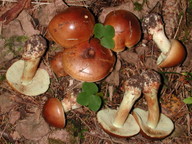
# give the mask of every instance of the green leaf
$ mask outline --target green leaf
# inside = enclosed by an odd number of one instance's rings
[[[84,106],[88,106],[89,104],[90,95],[85,92],[82,92],[78,94],[77,98],[77,102],[80,104]]]
[[[97,23],[96,25],[95,23],[94,30],[94,34],[95,38],[101,39],[102,38],[104,34],[103,35],[104,29],[103,31],[104,27],[101,23]]]
[[[137,2],[135,2],[134,5],[134,10],[141,11],[143,6],[143,5]]]
[[[101,97],[100,97],[96,95],[91,95],[89,101],[89,105],[88,106],[90,110],[94,111],[98,111],[101,106],[102,102]]]
[[[105,25],[104,27],[103,36],[106,37],[111,38],[111,39],[115,36],[115,32],[114,28],[110,25]]]
[[[82,85],[82,91],[87,93],[88,95],[95,94],[98,92],[98,88],[96,84],[94,83],[88,82],[84,82]]]
[[[106,48],[111,49],[113,49],[115,47],[115,43],[113,39],[108,37],[103,37],[105,38],[102,38],[100,42],[102,43],[100,44]]]
[[[115,44],[113,38],[115,35],[115,28],[114,30],[113,26],[109,25],[104,25],[106,26],[102,25],[104,24],[98,23],[96,25],[95,23],[94,30],[94,34],[95,38],[96,38],[100,39],[101,43],[101,45],[105,47],[105,48],[109,48],[110,49],[114,48]]]
[[[189,98],[186,98],[182,101],[186,104],[192,104],[192,97],[187,97]]]

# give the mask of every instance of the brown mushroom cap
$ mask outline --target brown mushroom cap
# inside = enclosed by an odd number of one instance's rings
[[[167,56],[164,60],[163,59],[161,63],[160,61],[157,62],[159,67],[163,68],[168,67],[172,67],[182,63],[186,56],[186,51],[184,47],[178,40],[173,39],[169,42],[171,42],[171,46],[170,51],[166,54]]]
[[[51,21],[48,26],[48,31],[52,39],[57,43],[66,48],[72,47],[73,46],[84,41],[88,40],[93,34],[93,30],[95,22],[93,15],[92,15],[88,9],[82,7],[74,6],[73,6],[66,9],[61,13],[57,14]]]
[[[113,125],[113,122],[115,118],[115,116],[117,112],[117,110],[105,109],[104,110],[100,110],[97,114],[97,119],[100,124],[104,130],[106,132],[111,135],[118,137],[130,137],[135,135],[139,133],[140,129],[137,123],[132,115],[130,113],[129,115],[123,126],[123,127],[118,128]]]
[[[139,125],[141,129],[141,133],[144,137],[154,139],[161,139],[166,137],[172,132],[174,128],[174,124],[173,123],[168,117],[163,114],[160,115],[159,123],[157,124],[156,128],[150,128],[147,124],[148,116],[148,112],[143,110],[139,108],[135,108],[133,111],[133,115],[135,119]]]
[[[84,42],[73,47],[69,49],[64,49],[63,54],[63,67],[65,72],[69,75],[75,79],[82,81],[93,82],[98,81],[106,77],[111,71],[115,62],[115,57],[112,52],[111,50],[107,49],[100,45],[100,41],[94,38],[89,41]]]
[[[64,110],[61,102],[56,98],[50,98],[45,104],[43,108],[43,116],[47,123],[48,123],[53,126],[58,128],[62,128],[64,127],[66,122],[65,117]]]
[[[112,49],[113,51],[118,52],[123,51],[127,46],[128,48],[132,47],[138,43],[141,38],[141,28],[140,23],[136,16],[132,13],[128,11],[124,10],[117,10],[111,12],[106,16],[104,24],[113,26],[115,30],[115,35],[113,39],[114,39],[115,43],[115,48]]]
[[[23,75],[24,64],[24,60],[20,60],[11,65],[11,67],[7,70],[6,74],[6,78],[10,86],[15,90],[25,95],[32,96],[40,95],[41,94],[45,92],[46,92],[49,87],[50,81],[49,76],[46,70],[42,69],[39,68],[37,71],[30,84],[26,85],[23,85],[21,81],[22,73]]]
[[[64,70],[63,67],[63,52],[60,52],[56,53],[56,55],[50,60],[50,64],[51,68],[55,74],[59,77],[66,76],[67,75]]]

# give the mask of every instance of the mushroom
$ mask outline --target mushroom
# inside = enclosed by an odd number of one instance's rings
[[[112,50],[116,52],[120,52],[124,50],[125,48],[126,47],[130,48],[137,44],[140,41],[141,37],[141,28],[140,23],[136,16],[132,13],[128,11],[124,10],[117,10],[110,12],[106,17],[104,23],[104,25],[109,25],[113,26],[115,30],[115,34],[114,38],[113,38],[115,42],[115,46]]]
[[[63,54],[63,67],[65,72],[72,77],[77,80],[89,82],[93,82],[101,80],[107,76],[112,70],[116,59],[114,55],[111,50],[107,49],[101,45],[99,40],[93,37],[90,41],[86,41],[75,46],[69,49],[64,49]]]
[[[48,99],[44,105],[43,110],[43,116],[46,122],[50,124],[52,126],[59,128],[63,128],[65,126],[66,122],[66,120],[64,110],[62,104],[59,100],[60,99],[55,98],[52,98]]]
[[[143,27],[144,31],[148,32],[148,34],[152,35],[152,38],[154,42],[155,42],[157,46],[161,51],[161,53],[157,60],[157,65],[162,68],[167,67],[172,67],[182,63],[186,56],[186,51],[184,47],[178,40],[174,39],[169,40],[165,35],[163,23],[161,18],[160,15],[159,15],[155,13],[152,13],[148,15],[143,19]]]
[[[133,115],[138,123],[141,129],[141,132],[145,137],[153,139],[159,139],[164,138],[170,134],[173,131],[174,127],[173,123],[168,117],[161,113],[160,113],[158,101],[158,96],[157,98],[158,91],[160,84],[160,78],[159,74],[154,71],[150,70],[147,71],[142,73],[142,78],[143,76],[144,82],[143,93],[147,102],[148,107],[148,111],[145,111],[139,108],[135,108],[133,111]]]
[[[93,34],[93,29],[95,24],[95,20],[93,15],[91,14],[89,10],[83,7],[77,6],[73,6],[66,9],[62,12],[53,17],[48,26],[48,31],[50,36],[55,42],[59,44],[65,48],[68,48],[73,46],[84,41],[87,41]]]
[[[47,123],[48,123],[52,126],[59,128],[63,128],[65,126],[66,122],[66,120],[65,113],[71,110],[76,109],[81,107],[81,105],[76,102],[76,98],[72,93],[69,97],[65,97],[61,102],[59,99],[55,98],[49,98],[44,105],[43,110],[43,116]]]
[[[40,95],[41,94],[45,92],[46,92],[49,87],[50,82],[49,75],[46,70],[39,68],[38,67],[40,60],[46,49],[46,40],[42,37],[39,35],[33,35],[30,39],[26,41],[26,44],[24,48],[24,52],[22,56],[23,59],[16,62],[12,64],[9,68],[6,73],[6,78],[10,86],[15,90],[25,95],[32,96]]]
[[[97,113],[97,119],[99,123],[106,132],[112,135],[119,137],[129,137],[137,134],[138,132],[139,134],[140,129],[137,123],[134,118],[130,113],[131,110],[133,105],[137,99],[141,96],[142,87],[143,83],[141,78],[137,76],[132,76],[131,78],[124,83],[124,87],[125,91],[123,99],[118,110],[109,109],[105,109],[101,110]]]
[[[63,68],[63,52],[57,52],[55,56],[50,60],[50,64],[51,68],[55,74],[59,77],[66,76],[67,74],[65,72]]]

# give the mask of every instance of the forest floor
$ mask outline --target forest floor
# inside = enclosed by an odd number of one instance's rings
[[[192,144],[192,16],[192,0],[169,0],[165,1],[161,0],[105,0],[82,0],[78,1],[74,0],[17,0],[0,0],[0,88],[0,144],[88,144],[176,144]],[[45,56],[43,56],[40,67],[46,69],[50,75],[51,81],[48,91],[38,96],[32,97],[23,95],[13,90],[8,84],[6,78],[7,69],[16,61],[22,58],[23,49],[26,39],[35,34],[40,34],[46,38],[47,27],[53,16],[69,6],[83,6],[89,9],[95,17],[97,22],[102,22],[107,13],[116,9],[125,9],[134,13],[140,21],[149,13],[152,11],[158,12],[162,17],[164,21],[166,34],[171,39],[176,38],[184,45],[187,55],[183,63],[177,66],[170,68],[161,68],[157,67],[156,62],[158,55],[161,53],[152,40],[147,39],[144,35],[139,43],[133,47],[117,54],[117,60],[113,72],[106,78],[96,83],[103,94],[102,98],[103,102],[101,109],[108,108],[117,109],[122,99],[124,92],[122,87],[124,82],[132,75],[138,74],[147,69],[154,69],[160,74],[162,79],[161,88],[159,91],[159,103],[161,112],[169,117],[173,122],[175,127],[172,133],[166,138],[159,140],[151,140],[143,137],[140,133],[130,138],[118,138],[105,133],[97,121],[97,112],[92,111],[88,108],[83,106],[80,108],[72,110],[66,113],[67,123],[65,127],[61,129],[50,126],[46,123],[42,115],[42,110],[44,105],[48,98],[55,97],[61,100],[68,96],[73,94],[77,96],[77,92],[81,91],[81,86],[82,82],[76,80],[69,76],[61,77],[57,77],[50,68],[49,60],[63,48],[50,40]],[[146,98],[142,97],[135,103],[134,107],[138,107],[147,110]],[[5,17],[1,16],[8,10],[10,10]]]

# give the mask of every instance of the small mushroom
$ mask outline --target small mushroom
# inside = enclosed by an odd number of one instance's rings
[[[140,23],[136,16],[132,13],[128,11],[124,10],[114,10],[107,15],[104,22],[104,25],[109,25],[113,26],[115,30],[115,34],[114,38],[113,38],[115,42],[115,46],[112,50],[116,52],[120,52],[124,50],[126,46],[127,47],[130,48],[137,44],[140,41],[141,37],[141,28]]]
[[[160,113],[158,101],[158,96],[157,98],[158,91],[160,84],[160,78],[159,74],[154,71],[150,70],[149,71],[143,72],[142,75],[144,82],[143,93],[147,102],[148,107],[148,111],[145,111],[139,108],[135,108],[133,111],[133,115],[138,123],[141,129],[141,132],[145,137],[153,139],[159,139],[164,138],[170,134],[173,131],[174,127],[173,123],[168,117],[161,113]]]
[[[48,26],[48,31],[51,38],[52,39],[57,43],[64,47],[65,48],[69,48],[77,44],[90,39],[90,38],[93,34],[93,29],[95,24],[95,20],[94,17],[89,10],[83,7],[77,6],[72,6],[68,8],[67,8],[62,12],[53,17]]]
[[[109,109],[105,109],[101,110],[97,113],[97,119],[99,123],[106,132],[112,135],[119,137],[130,137],[139,133],[140,129],[137,123],[134,118],[130,113],[131,110],[133,105],[137,99],[141,96],[142,86],[142,79],[139,78],[141,77],[135,76],[132,77],[124,83],[124,87],[125,91],[123,99],[118,110]]]
[[[73,92],[70,96],[66,97],[61,101],[59,99],[55,98],[49,98],[44,105],[43,110],[43,116],[46,121],[46,122],[55,127],[59,128],[63,128],[65,126],[66,122],[65,113],[71,110],[76,109],[81,107],[81,105],[76,102],[76,96],[73,95]]]
[[[62,104],[59,100],[60,99],[55,98],[51,98],[49,99],[48,99],[44,105],[43,110],[43,116],[46,122],[52,126],[59,128],[63,128],[65,126],[66,122],[66,120],[64,110]]]
[[[95,38],[94,38],[89,41],[86,41],[73,47],[68,49],[64,49],[63,54],[63,67],[65,72],[72,77],[77,80],[89,82],[93,82],[101,80],[107,76],[112,70],[116,59],[114,55],[111,50],[107,49],[101,45],[99,40]]]
[[[56,53],[56,54],[50,61],[50,66],[54,73],[59,77],[66,76],[67,75],[63,68],[63,52],[60,52]]]
[[[11,67],[7,70],[6,74],[6,78],[10,86],[15,90],[25,95],[32,96],[40,95],[41,94],[45,92],[46,92],[49,87],[50,81],[49,75],[46,70],[39,68],[38,67],[40,60],[46,49],[46,40],[42,37],[39,35],[33,35],[30,39],[26,41],[26,44],[24,48],[23,59],[18,61],[11,65]]]
[[[154,42],[155,42],[157,46],[161,51],[161,53],[157,60],[157,65],[162,68],[167,67],[172,67],[182,63],[184,60],[186,56],[186,51],[184,47],[178,40],[174,39],[169,40],[165,35],[163,23],[161,18],[160,15],[159,15],[155,13],[151,13],[143,19],[143,27],[144,31],[148,32],[148,34],[152,35],[152,38]]]

